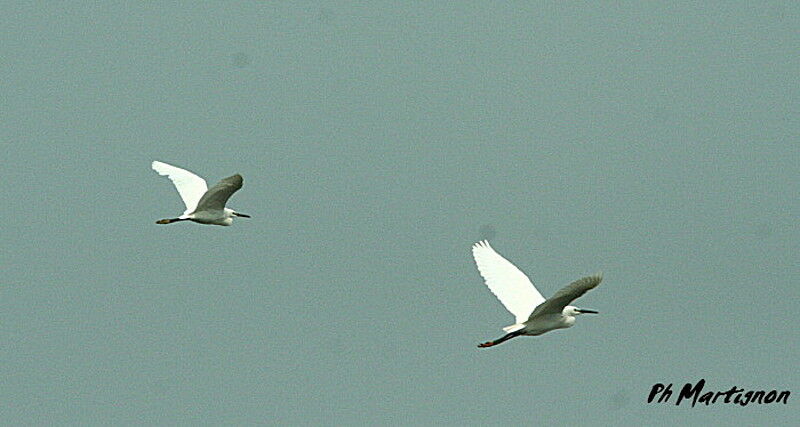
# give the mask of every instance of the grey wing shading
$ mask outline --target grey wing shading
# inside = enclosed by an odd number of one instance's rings
[[[551,297],[537,307],[531,314],[529,319],[539,315],[548,314],[561,313],[564,307],[568,305],[574,300],[585,294],[588,291],[599,285],[602,280],[602,272],[594,275],[585,277],[573,282],[559,290]]]
[[[243,179],[241,175],[237,174],[224,179],[223,179],[208,190],[199,201],[197,206],[196,211],[209,210],[222,210],[230,197],[243,186]]]

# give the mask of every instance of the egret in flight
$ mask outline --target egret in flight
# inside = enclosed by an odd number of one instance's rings
[[[541,295],[527,276],[515,266],[499,254],[484,240],[473,245],[472,252],[478,269],[488,288],[515,317],[515,324],[502,328],[507,334],[493,341],[489,341],[479,345],[479,347],[490,347],[520,335],[537,336],[556,329],[568,328],[574,325],[577,315],[585,313],[598,314],[595,310],[579,308],[568,304],[600,284],[602,277],[602,273],[580,279],[562,288],[547,300]]]
[[[225,178],[209,189],[204,179],[189,171],[158,161],[153,161],[151,167],[161,175],[167,176],[173,183],[187,208],[182,215],[176,218],[158,220],[156,224],[169,224],[175,222],[188,220],[202,224],[206,224],[228,226],[232,224],[234,216],[250,218],[250,216],[225,207],[227,201],[243,184],[243,177],[238,174]]]

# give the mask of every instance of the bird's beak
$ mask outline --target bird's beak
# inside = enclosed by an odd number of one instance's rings
[[[593,310],[589,309],[578,309],[577,311],[581,312],[579,313],[592,314],[598,314],[598,311]]]
[[[235,212],[233,212],[234,215],[240,217],[251,218],[251,216],[246,214]]]

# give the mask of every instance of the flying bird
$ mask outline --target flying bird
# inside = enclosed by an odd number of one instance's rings
[[[582,278],[560,289],[549,300],[543,297],[524,273],[498,253],[484,240],[473,245],[472,251],[477,267],[487,286],[511,314],[515,316],[515,324],[502,328],[507,334],[495,340],[482,343],[478,347],[490,347],[520,335],[537,336],[556,329],[573,327],[577,315],[585,313],[598,314],[595,310],[579,308],[568,304],[600,284],[602,280],[602,273]]]
[[[243,184],[243,177],[238,174],[225,178],[209,189],[204,179],[189,171],[158,161],[153,161],[151,167],[162,176],[167,176],[173,183],[187,208],[182,215],[176,218],[158,220],[156,224],[168,224],[181,221],[191,221],[204,224],[228,226],[232,224],[234,216],[250,218],[250,216],[225,207],[228,200]]]

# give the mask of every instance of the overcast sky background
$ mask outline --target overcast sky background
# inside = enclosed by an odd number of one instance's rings
[[[9,424],[334,423],[698,424],[733,423],[779,425],[796,421],[800,389],[798,309],[800,179],[799,60],[800,7],[795,1],[719,4],[645,2],[569,4],[560,2],[440,3],[197,3],[168,6],[127,2],[5,3],[0,11],[0,127],[3,210],[0,303],[0,418]],[[475,348],[514,320],[483,285],[471,258],[470,244],[484,237],[531,277],[546,297],[576,278],[604,271],[603,284],[578,301],[601,315],[581,317],[574,328],[537,337],[522,337],[490,349]],[[236,172],[244,175],[244,186],[229,203],[251,217],[228,227],[154,223],[184,210],[172,183],[149,169],[153,159],[193,170],[213,183]],[[731,388],[792,390],[788,405],[687,407],[644,403],[654,382],[693,383],[704,377],[711,392]]]

